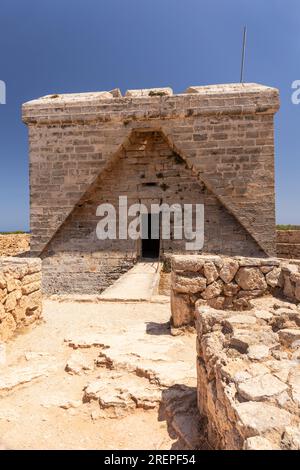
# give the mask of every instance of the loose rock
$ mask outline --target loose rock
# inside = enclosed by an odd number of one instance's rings
[[[235,278],[237,283],[242,289],[247,290],[267,290],[267,284],[264,276],[258,268],[248,267],[243,267],[239,269],[239,270]]]

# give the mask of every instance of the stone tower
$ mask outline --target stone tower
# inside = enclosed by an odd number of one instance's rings
[[[100,292],[144,254],[141,240],[99,240],[96,236],[97,217],[96,212],[99,204],[108,202],[116,205],[120,195],[126,195],[130,204],[138,201],[148,206],[152,203],[204,204],[204,252],[233,255],[262,256],[275,254],[274,141],[274,115],[279,108],[279,95],[276,89],[256,84],[228,84],[188,88],[184,93],[174,95],[171,89],[129,90],[123,98],[119,91],[56,95],[51,95],[23,104],[23,120],[28,125],[30,150],[31,252],[43,258],[44,288],[49,292]],[[184,252],[184,240],[159,240],[159,257]]]

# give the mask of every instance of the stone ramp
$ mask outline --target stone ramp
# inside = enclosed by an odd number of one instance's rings
[[[111,286],[106,289],[98,298],[103,301],[134,301],[134,302],[151,300],[152,295],[154,294],[158,283],[160,267],[158,261],[143,261],[139,262],[132,268],[124,274]]]

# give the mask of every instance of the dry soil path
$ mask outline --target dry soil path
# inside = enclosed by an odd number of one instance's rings
[[[22,332],[7,345],[7,361],[5,366],[0,367],[0,441],[9,449],[177,449],[194,448],[204,445],[196,409],[195,335],[171,336],[168,321],[170,316],[169,303],[151,302],[128,303],[100,302],[75,302],[65,299],[64,301],[50,300],[44,301],[44,321],[27,332]]]

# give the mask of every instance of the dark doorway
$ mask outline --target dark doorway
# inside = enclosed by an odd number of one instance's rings
[[[159,214],[142,214],[142,238],[141,243],[142,241],[141,253],[143,258],[150,258],[155,259],[159,257],[160,245],[160,218]]]

